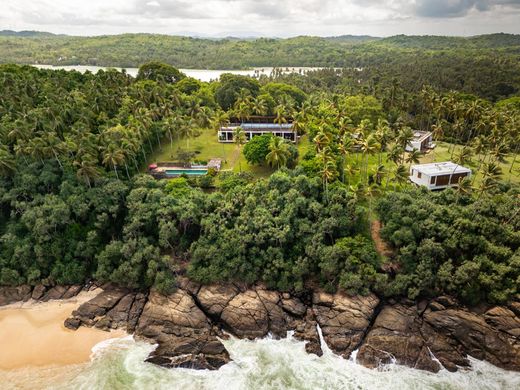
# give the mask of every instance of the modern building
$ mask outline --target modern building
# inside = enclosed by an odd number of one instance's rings
[[[297,137],[296,132],[292,123],[278,124],[274,122],[274,117],[253,117],[245,121],[233,120],[231,124],[226,126],[222,126],[218,132],[218,141],[224,143],[234,143],[234,133],[239,126],[244,132],[246,141],[250,141],[253,137],[265,134],[271,134],[296,143]]]
[[[414,131],[414,137],[407,145],[405,150],[409,152],[415,149],[416,150],[423,152],[427,151],[428,149],[432,149],[436,146],[432,142],[432,133],[424,131]]]
[[[420,164],[411,166],[410,171],[410,180],[414,183],[418,185],[427,187],[430,190],[442,189],[458,185],[459,181],[467,177],[471,177],[471,170],[455,163],[451,162],[440,162],[438,163]]]

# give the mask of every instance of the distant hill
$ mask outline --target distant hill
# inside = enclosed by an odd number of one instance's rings
[[[58,36],[58,35],[51,33],[47,32],[33,31],[24,30],[24,31],[4,30],[0,31],[0,36],[17,37],[47,37]]]
[[[86,37],[70,36],[32,31],[1,31],[0,36],[0,62],[5,63],[67,65],[86,65],[136,67],[150,60],[162,61],[181,68],[238,69],[254,67],[276,67],[297,66],[320,67],[362,67],[383,65],[393,61],[398,53],[401,61],[405,57],[415,61],[420,57],[440,55],[454,57],[492,57],[497,55],[497,51],[508,60],[517,61],[520,55],[520,35],[506,34],[494,34],[471,37],[411,36],[400,35],[386,38],[347,35],[332,37],[301,36],[290,38],[226,38],[214,39],[152,34],[129,34]]]

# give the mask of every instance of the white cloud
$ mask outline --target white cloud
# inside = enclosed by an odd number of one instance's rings
[[[211,35],[254,35],[273,36],[367,34],[383,36],[401,33],[414,34],[462,34],[467,35],[498,31],[520,33],[520,0],[269,0],[46,0],[2,0],[1,28],[12,29],[30,29],[72,34],[87,35],[133,32],[152,32],[172,34]]]

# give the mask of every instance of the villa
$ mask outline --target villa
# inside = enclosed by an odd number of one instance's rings
[[[421,152],[424,152],[429,149],[433,149],[436,145],[432,143],[432,133],[424,131],[414,131],[414,138],[408,143],[406,147],[406,151],[410,152],[415,149]]]
[[[430,190],[434,190],[457,186],[460,180],[471,176],[471,170],[455,163],[451,162],[441,162],[439,163],[434,163],[414,165],[410,167],[410,180],[417,185],[426,187]]]
[[[296,142],[297,138],[296,132],[292,123],[286,123],[280,124],[274,123],[274,117],[266,116],[254,116],[245,121],[233,120],[232,123],[226,126],[222,126],[218,132],[218,141],[222,143],[234,143],[234,132],[239,126],[244,131],[246,142],[259,135],[270,134],[283,138],[292,142]]]

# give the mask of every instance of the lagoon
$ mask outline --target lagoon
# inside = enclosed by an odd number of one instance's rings
[[[218,80],[223,73],[228,73],[255,77],[259,77],[263,75],[268,76],[272,73],[275,68],[274,67],[260,67],[247,70],[219,70],[197,69],[179,69],[188,76],[204,82],[208,82],[214,80]],[[99,70],[115,69],[121,71],[124,69],[126,73],[134,77],[138,74],[138,68],[98,67],[100,66],[76,65],[55,66],[53,65],[43,65],[35,64],[34,66],[40,69],[65,70],[70,71],[75,70],[83,73],[89,71],[96,74]],[[284,74],[293,73],[304,74],[310,71],[324,69],[317,67],[284,67],[282,68],[276,68],[281,70]]]

